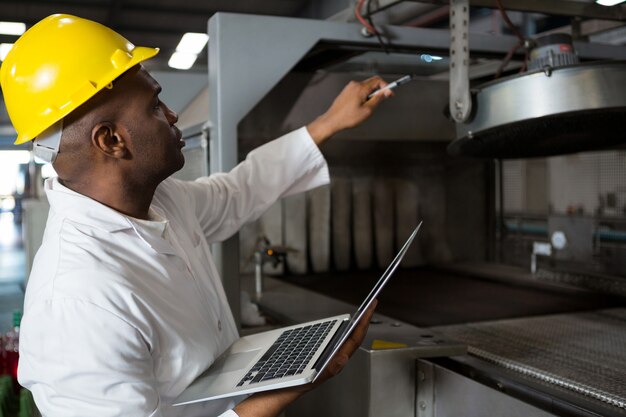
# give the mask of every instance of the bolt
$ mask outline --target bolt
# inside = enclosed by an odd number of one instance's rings
[[[456,110],[457,109],[461,109],[463,108],[463,104],[461,100],[457,100],[455,103]]]
[[[420,401],[419,404],[420,409],[422,410],[426,410],[426,403],[424,401]]]
[[[424,381],[425,380],[425,376],[424,372],[420,370],[418,373],[418,377],[420,381]]]
[[[456,114],[457,118],[459,121],[462,120],[463,116],[462,112],[457,112]]]
[[[474,135],[472,131],[468,131],[467,135],[469,139],[473,139]]]
[[[374,34],[370,33],[368,29],[364,27],[362,27],[360,32],[363,37],[368,38],[372,37],[373,35]]]

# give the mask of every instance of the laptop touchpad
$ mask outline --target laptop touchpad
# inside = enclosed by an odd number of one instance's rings
[[[210,367],[211,373],[216,372],[229,372],[239,370],[247,366],[251,365],[251,362],[258,353],[258,349],[255,350],[237,353],[233,353],[225,357],[219,359]]]

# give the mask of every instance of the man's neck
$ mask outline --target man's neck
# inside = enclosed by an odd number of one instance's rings
[[[98,184],[75,182],[64,180],[59,177],[59,182],[66,187],[76,192],[86,196],[107,206],[125,215],[140,219],[149,220],[149,210],[157,185],[148,185],[130,184],[129,182],[109,181],[105,183],[101,182]]]

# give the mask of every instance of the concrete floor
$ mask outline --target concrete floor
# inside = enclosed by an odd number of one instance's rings
[[[0,213],[0,333],[6,332],[12,326],[12,317],[13,311],[17,309],[22,310],[24,298],[25,258],[20,224],[15,224],[12,213]]]

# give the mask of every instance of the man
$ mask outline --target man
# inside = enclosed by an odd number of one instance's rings
[[[335,133],[364,121],[390,91],[367,100],[368,94],[386,84],[378,78],[348,85],[324,114],[308,125],[255,150],[231,172],[185,183],[168,177],[184,165],[181,134],[175,124],[178,116],[159,100],[160,86],[140,64],[159,51],[135,46],[118,34],[100,24],[68,15],[53,15],[36,24],[19,39],[1,67],[0,77],[7,108],[18,135],[17,144],[34,140],[34,153],[53,162],[58,178],[47,180],[45,187],[51,207],[42,245],[36,257],[27,290],[20,346],[19,382],[31,390],[43,416],[216,416],[273,416],[313,386],[280,390],[233,399],[173,408],[170,403],[237,338],[237,331],[217,272],[210,255],[208,243],[226,240],[244,223],[259,217],[276,199],[329,182],[327,166],[317,146]],[[322,380],[339,372],[364,337],[372,309],[334,359]]]

